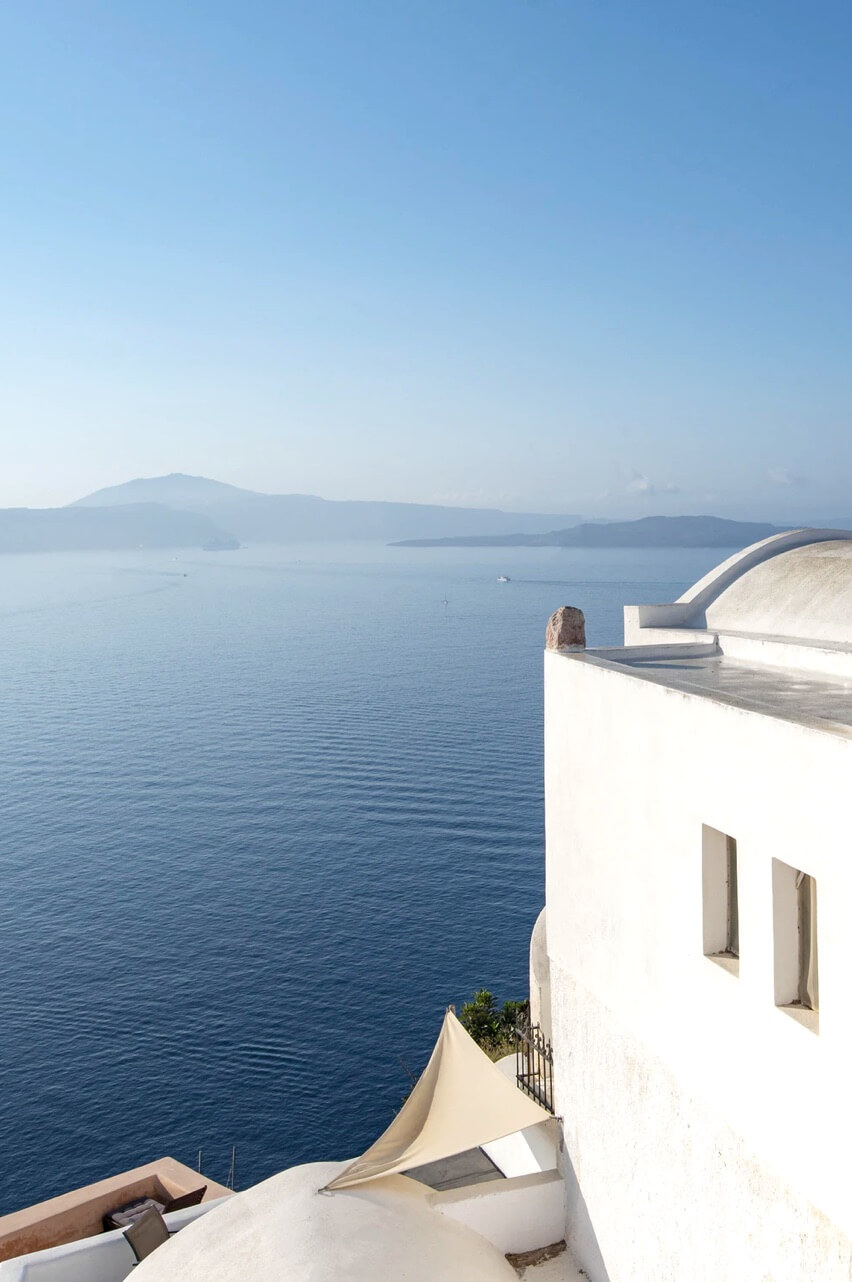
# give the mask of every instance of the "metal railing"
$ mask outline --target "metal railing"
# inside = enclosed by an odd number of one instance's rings
[[[553,1092],[553,1053],[550,1041],[544,1038],[540,1025],[518,1024],[514,1030],[516,1065],[516,1078],[519,1088],[534,1099],[550,1112],[554,1113]]]

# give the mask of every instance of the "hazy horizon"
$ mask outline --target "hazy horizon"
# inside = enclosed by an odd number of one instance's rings
[[[604,8],[544,0],[410,0],[214,3],[204,8],[152,0],[94,11],[82,0],[10,1],[0,13],[0,98],[7,123],[0,228],[7,249],[0,334],[4,428],[0,507],[63,505],[104,486],[180,470],[267,492],[614,517],[705,513],[782,522],[843,515],[852,479],[848,302],[851,184],[842,163],[852,135],[852,9],[831,0],[817,14],[785,0],[740,7],[617,0]]]
[[[801,508],[792,519],[780,518],[753,508],[741,511],[735,507],[727,511],[721,503],[690,511],[678,508],[676,502],[671,511],[662,511],[649,504],[647,511],[614,516],[604,512],[592,511],[570,512],[566,506],[561,511],[532,506],[523,510],[494,503],[434,503],[423,499],[424,505],[471,510],[497,510],[509,515],[514,514],[566,516],[591,521],[601,520],[630,521],[648,517],[671,516],[708,516],[741,521],[767,521],[781,525],[799,524],[806,525],[818,524],[820,518],[850,521],[850,514],[840,509],[831,513],[808,513]],[[110,485],[87,490],[64,503],[52,504],[21,503],[2,505],[6,508],[36,509],[71,506],[100,492],[131,483],[160,481],[175,477],[208,481],[250,493],[274,496],[307,497],[328,500],[330,496],[293,491],[280,491],[259,487],[241,486],[226,478],[205,476],[200,473],[181,473],[174,471],[151,477],[129,477]],[[417,503],[421,501],[392,498],[368,498],[354,499],[366,503]],[[343,496],[340,501],[352,501],[352,496]],[[139,502],[158,501],[141,497]]]

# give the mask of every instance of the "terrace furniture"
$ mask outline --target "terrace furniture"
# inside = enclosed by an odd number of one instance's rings
[[[135,1255],[137,1262],[141,1262],[156,1249],[169,1240],[170,1233],[162,1215],[155,1207],[151,1206],[128,1227],[124,1231],[124,1235]]]
[[[154,1210],[161,1216],[174,1211],[194,1206],[200,1203],[207,1189],[207,1184],[189,1192],[163,1202],[150,1196],[136,1199],[111,1210],[103,1216],[104,1231],[130,1227],[150,1210]]]
[[[190,1191],[170,1200],[166,1204],[163,1213],[164,1214],[198,1205],[202,1200],[207,1188],[207,1184],[196,1189]]]

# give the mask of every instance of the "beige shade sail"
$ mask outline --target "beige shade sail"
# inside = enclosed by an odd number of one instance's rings
[[[550,1114],[509,1080],[474,1042],[449,1009],[429,1062],[404,1105],[380,1139],[325,1187],[329,1190],[343,1189],[451,1156],[547,1120]]]

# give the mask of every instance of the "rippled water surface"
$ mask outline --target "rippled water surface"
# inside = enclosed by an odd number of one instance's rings
[[[245,549],[229,554],[150,552],[0,558],[0,880],[0,1213],[168,1153],[225,1180],[235,1144],[239,1187],[295,1162],[352,1156],[384,1128],[408,1083],[402,1063],[421,1068],[446,1006],[485,985],[502,997],[526,995],[527,940],[543,896],[541,652],[545,619],[561,603],[586,609],[590,644],[619,643],[623,603],[671,599],[723,557],[719,551],[420,550],[317,547]]]

